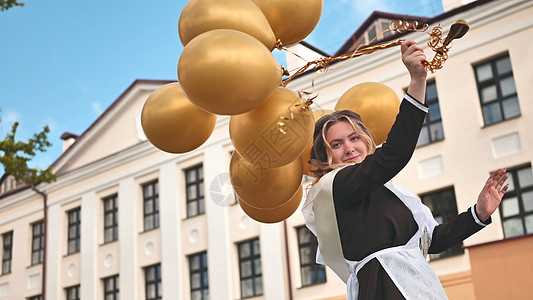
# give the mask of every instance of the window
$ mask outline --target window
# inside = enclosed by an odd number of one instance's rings
[[[118,239],[118,216],[117,199],[117,195],[114,195],[103,199],[104,215],[104,243],[112,242]]]
[[[388,30],[391,22],[381,21],[381,25],[382,31]],[[391,31],[387,31],[383,33],[383,39],[385,39],[393,35],[393,32]]]
[[[5,233],[2,236],[3,243],[2,260],[2,275],[5,274],[11,273],[12,256],[13,236],[13,231]]]
[[[204,190],[203,173],[203,169],[202,165],[201,165],[185,170],[186,182],[186,197],[187,213],[187,217],[192,217],[198,215],[204,214],[205,210],[204,205]]]
[[[35,296],[33,296],[26,299],[28,300],[40,300],[42,299],[41,295],[37,295]]]
[[[509,176],[507,183],[509,183],[509,187],[500,205],[500,214],[502,221],[503,229],[505,238],[508,238],[533,233],[533,174],[531,166],[519,168],[512,170],[508,170]]]
[[[80,251],[80,226],[81,222],[80,217],[80,208],[78,208],[71,210],[67,212],[68,216],[68,254],[75,253]]]
[[[485,125],[496,123],[521,115],[510,59],[509,55],[507,54],[484,63],[474,66],[479,96],[481,103]]]
[[[442,122],[435,81],[427,82],[426,95],[426,104],[429,108],[429,113],[427,114],[422,127],[417,144],[417,147],[425,145],[439,141],[444,139],[444,135]]]
[[[43,220],[33,224],[32,227],[32,250],[31,263],[32,265],[39,264],[43,262],[44,248],[44,224]]]
[[[69,287],[65,289],[66,293],[66,300],[78,300],[80,299],[79,295],[80,285],[75,286]]]
[[[161,276],[161,268],[160,263],[156,265],[150,266],[145,268],[145,300],[153,300],[162,299]]]
[[[376,38],[377,34],[377,30],[376,25],[372,26],[368,31],[368,40],[371,41],[375,38]]]
[[[262,273],[261,259],[260,254],[259,239],[255,239],[250,241],[239,243],[238,246],[239,268],[240,274],[241,298],[247,298],[261,295],[263,294]]]
[[[104,300],[119,300],[119,284],[118,275],[113,275],[115,276],[108,277],[103,279],[104,287]]]
[[[191,300],[208,300],[209,298],[208,270],[207,265],[207,255],[206,251],[201,253],[189,256],[190,287],[191,291]]]
[[[428,194],[421,196],[421,199],[424,204],[429,207],[436,221],[440,224],[450,221],[458,215],[456,203],[455,193],[453,188],[449,188],[444,190]],[[461,242],[438,254],[430,254],[430,259],[433,260],[452,256],[464,253]]]
[[[315,263],[318,244],[317,238],[315,236],[306,226],[297,227],[298,244],[300,260],[300,266],[302,286],[308,286],[320,283],[326,282],[326,273],[325,266]]]
[[[144,221],[144,232],[152,229],[159,228],[159,217],[158,184],[157,180],[143,185],[143,199]]]

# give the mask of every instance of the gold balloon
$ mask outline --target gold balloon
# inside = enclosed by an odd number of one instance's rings
[[[231,157],[229,169],[231,183],[238,197],[247,204],[252,207],[259,209],[268,209],[277,207],[283,204],[294,195],[301,183],[302,173],[302,163],[299,159],[285,166],[277,168],[266,168],[259,162],[252,164],[245,160],[235,151]]]
[[[390,88],[384,84],[372,82],[368,82],[354,86],[344,93],[338,101],[335,107],[335,111],[347,109],[354,111],[360,115],[364,123],[371,133],[374,140],[377,145],[381,144],[386,141],[387,136],[392,126],[399,111],[400,102],[395,92]]]
[[[249,111],[264,102],[268,97],[281,83],[282,75],[282,70],[272,54],[267,48],[257,40],[249,35],[238,31],[226,29],[219,29],[206,32],[196,37],[186,45],[179,59],[177,72],[179,80],[190,101],[206,111],[221,115],[235,115]]]
[[[311,150],[313,145],[312,141],[301,156],[302,161],[303,165],[303,174],[305,175],[314,177],[314,175],[310,172],[312,168],[312,167],[309,163]],[[333,112],[333,110],[315,110],[314,112],[313,110],[313,115],[315,122],[319,120],[322,116],[329,114]]]
[[[276,38],[281,40],[283,46],[288,46],[297,43],[305,38],[312,32],[319,22],[322,12],[323,5],[322,0],[252,0],[263,12],[271,26]]]
[[[259,222],[264,223],[275,223],[280,222],[288,218],[296,211],[299,206],[302,199],[303,193],[303,189],[301,185],[296,193],[288,200],[283,204],[277,207],[269,209],[258,209],[251,206],[237,197],[241,208],[249,217]]]
[[[158,89],[149,96],[143,106],[141,114],[141,122],[143,130],[147,138],[154,146],[163,151],[173,153],[184,153],[195,149],[204,143],[210,136],[215,126],[217,116],[200,109],[191,103],[183,91],[179,83],[170,83]]]
[[[303,111],[293,105],[303,104],[302,99],[289,89],[278,87],[264,103],[249,112],[231,117],[229,125],[230,138],[237,152],[247,160],[252,163],[258,160],[264,161],[267,168],[278,167],[288,164],[299,158],[311,141],[314,128],[314,121],[310,109]],[[280,118],[287,118],[286,121]]]
[[[260,9],[249,0],[190,0],[183,9],[180,15],[178,23],[178,30],[181,41],[184,47],[195,37],[205,32],[216,29],[231,29],[240,31],[248,34],[260,41],[271,51],[275,47],[276,39],[268,21]]]

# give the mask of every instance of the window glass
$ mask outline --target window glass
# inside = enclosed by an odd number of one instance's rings
[[[503,224],[506,239],[507,238],[509,238],[517,236],[523,235],[524,233],[522,222],[520,218],[511,218],[504,221]]]
[[[528,191],[530,192],[526,192],[522,193],[522,202],[524,207],[524,211],[527,213],[533,211],[533,191]]]
[[[493,77],[493,73],[491,67],[492,66],[488,63],[486,63],[482,65],[476,67],[476,71],[478,82],[481,82],[485,80],[490,79]]]
[[[432,124],[429,129],[431,130],[431,139],[434,141],[443,140],[444,138],[444,134],[442,124],[442,122],[438,122],[433,124]]]
[[[501,58],[496,61],[496,66],[498,74],[501,75],[509,72],[512,70],[509,56],[504,56],[506,57]]]
[[[502,114],[500,108],[499,103],[492,103],[494,104],[486,105],[483,107],[483,111],[486,124],[491,124],[493,123],[502,121]]]
[[[510,77],[500,80],[501,89],[502,97],[506,97],[510,95],[516,94],[516,89],[514,79],[514,77]]]
[[[512,198],[504,199],[501,204],[502,208],[502,212],[504,217],[508,217],[513,216],[519,214],[520,211],[518,203],[518,199],[515,197]]]
[[[525,219],[526,233],[529,234],[533,233],[533,215],[529,215],[525,217]]]
[[[505,184],[509,184],[509,186],[507,192],[511,192],[515,190],[513,177],[514,177],[513,173],[512,172],[508,172],[508,178],[505,182]]]
[[[421,130],[419,138],[417,144],[417,146],[421,146],[424,145],[429,144],[430,139],[429,134],[429,128],[427,127],[423,127]]]
[[[483,103],[487,103],[493,101],[497,99],[497,90],[495,85],[490,85],[490,86],[482,88],[481,93],[482,101]]]
[[[521,114],[520,108],[517,97],[515,96],[514,96],[508,99],[507,99],[502,102],[503,107],[504,117],[507,119],[518,116]]]
[[[524,187],[533,186],[533,174],[532,169],[531,167],[528,167],[517,170],[518,180],[519,183],[521,187]]]
[[[429,106],[429,120],[432,121],[440,120],[441,118],[440,107],[438,103],[433,103],[427,106]]]

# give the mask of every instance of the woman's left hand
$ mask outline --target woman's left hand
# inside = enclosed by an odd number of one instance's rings
[[[504,169],[499,169],[492,174],[488,179],[485,185],[479,194],[476,206],[476,212],[481,221],[484,222],[491,216],[501,203],[503,197],[509,186],[509,184],[503,186],[509,175]]]

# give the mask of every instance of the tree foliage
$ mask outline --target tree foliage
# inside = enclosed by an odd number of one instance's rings
[[[32,184],[40,182],[51,182],[55,180],[56,176],[49,168],[45,170],[37,168],[30,168],[27,163],[35,156],[37,151],[44,152],[52,145],[48,140],[48,134],[50,131],[48,126],[44,126],[42,131],[34,134],[32,138],[29,138],[26,142],[16,141],[16,133],[19,123],[15,122],[12,127],[10,132],[6,134],[5,138],[0,141],[0,163],[3,165],[5,173],[13,175],[17,181],[22,179],[25,183]]]
[[[24,6],[24,3],[18,2],[15,0],[0,0],[0,11],[4,11],[14,6]]]

